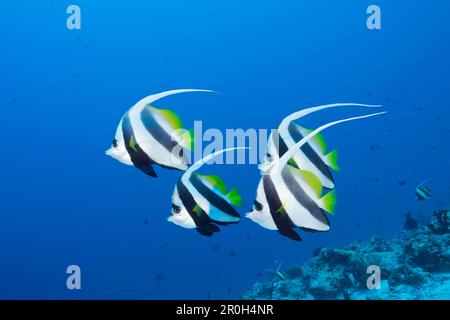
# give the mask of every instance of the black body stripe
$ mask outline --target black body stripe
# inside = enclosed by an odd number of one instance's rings
[[[210,224],[211,220],[206,213],[202,210],[200,216],[199,216],[194,212],[194,208],[198,205],[197,204],[195,200],[189,191],[180,179],[178,183],[177,184],[177,188],[180,199],[191,217],[194,221],[197,227],[198,227],[205,224]]]
[[[239,214],[227,201],[218,195],[213,191],[199,179],[198,175],[194,173],[190,176],[190,181],[200,194],[211,203],[214,207],[227,214],[234,217],[240,218]]]
[[[288,148],[285,142],[281,137],[279,130],[275,130],[272,137],[272,140],[275,147],[278,152],[279,157],[282,157],[288,150]]]
[[[431,198],[431,197],[430,193],[427,190],[420,188],[416,190],[416,195],[419,200],[426,200],[430,198]],[[423,192],[424,194],[423,196],[419,191]]]
[[[314,150],[310,144],[306,143],[300,148],[305,155],[316,167],[324,176],[334,183],[334,178],[328,166]],[[298,142],[304,138],[303,136],[299,131],[295,123],[290,123],[288,131],[292,138],[296,142]]]
[[[424,196],[431,197],[431,194],[428,189],[424,188],[419,189],[426,195]]]
[[[282,214],[277,212],[282,206],[282,204],[275,187],[270,177],[266,175],[263,178],[263,183],[264,191],[273,221],[277,227],[279,233],[284,236],[288,237],[294,240],[301,241],[300,236],[292,229],[296,227],[295,225],[286,213]]]
[[[178,144],[159,124],[153,116],[151,108],[147,106],[140,112],[140,117],[143,124],[146,129],[152,137],[162,145],[167,151],[172,152]]]
[[[285,166],[281,174],[283,181],[286,185],[290,193],[292,194],[302,207],[303,207],[315,218],[321,222],[329,226],[330,224],[328,219],[321,208],[309,197],[301,186],[296,180],[288,166]],[[294,213],[287,213],[290,214],[296,214]]]
[[[156,174],[151,166],[156,163],[156,162],[147,155],[140,147],[134,138],[134,144],[136,150],[133,150],[130,146],[130,140],[134,136],[134,132],[128,114],[123,117],[122,122],[122,131],[124,139],[125,147],[129,155],[131,160],[135,167],[152,176],[156,176]]]

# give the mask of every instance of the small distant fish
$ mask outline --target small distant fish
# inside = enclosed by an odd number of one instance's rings
[[[161,282],[165,280],[164,274],[160,273],[156,273],[154,277],[155,281],[157,282]]]
[[[273,273],[273,275],[274,277],[279,279],[280,280],[287,280],[287,274],[281,270],[283,264],[281,263],[279,263],[276,269],[276,270],[273,271],[269,270],[269,272]]]
[[[398,184],[399,186],[403,186],[407,184],[407,182],[403,180],[401,181],[399,181]]]
[[[152,165],[158,165],[165,168],[183,170],[188,168],[189,159],[184,151],[192,148],[193,137],[191,131],[182,130],[182,124],[180,119],[174,112],[153,107],[150,104],[162,98],[181,93],[192,92],[212,92],[209,90],[185,89],[168,91],[150,96],[143,99],[127,111],[120,121],[111,147],[106,154],[124,164],[135,167],[151,177],[158,177]],[[174,154],[177,149],[181,151]]]
[[[377,144],[372,145],[370,147],[370,151],[381,150],[382,148],[382,146]]]
[[[145,217],[144,224],[148,225],[149,224],[149,220],[150,219],[146,218]]]
[[[375,183],[379,182],[381,180],[377,177],[372,177],[370,180],[370,182]]]
[[[277,231],[282,235],[296,241],[302,241],[301,237],[293,229],[298,227],[306,231],[328,231],[330,227],[329,220],[324,212],[334,214],[336,201],[336,191],[333,190],[323,195],[323,186],[317,176],[306,170],[301,170],[292,166],[288,163],[291,158],[302,146],[311,141],[316,134],[330,127],[344,122],[371,117],[385,113],[381,112],[364,116],[349,118],[325,124],[307,135],[294,145],[280,158],[260,166],[263,175],[258,186],[256,198],[254,202],[253,211],[247,214],[247,218],[267,229]],[[304,115],[327,107],[319,107],[303,110]]]
[[[279,279],[283,280],[287,280],[287,278],[286,274],[282,271],[278,270],[276,273],[276,275]]]
[[[213,251],[217,251],[216,252],[220,250],[220,246],[218,245],[214,245],[211,247]]]
[[[232,257],[236,257],[237,255],[237,254],[234,250],[230,250],[228,254],[228,256]]]
[[[426,181],[422,183],[417,187],[415,191],[417,199],[421,201],[427,200],[431,198],[432,197],[430,188],[425,185],[430,181],[428,180],[426,180]]]
[[[237,189],[233,189],[228,192],[226,185],[221,178],[215,175],[201,175],[196,172],[206,163],[221,154],[228,151],[247,148],[232,148],[225,149],[209,155],[192,165],[182,176],[179,180],[175,188],[172,198],[172,214],[167,220],[185,229],[196,229],[201,235],[209,237],[220,231],[219,225],[237,224],[240,220],[240,215],[233,206],[242,206],[242,199]]]

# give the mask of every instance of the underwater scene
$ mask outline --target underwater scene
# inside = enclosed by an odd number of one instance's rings
[[[128,1],[48,0],[3,0],[0,6],[1,49],[0,54],[0,103],[2,107],[0,174],[0,299],[233,300],[450,300],[450,27],[450,2],[446,0],[423,1],[353,0],[263,0],[257,1],[217,0],[132,0]]]

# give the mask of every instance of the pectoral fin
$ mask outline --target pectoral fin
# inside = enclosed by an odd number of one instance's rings
[[[136,153],[138,153],[139,152],[136,146],[135,139],[134,141],[134,136],[131,136],[129,142],[129,147]]]

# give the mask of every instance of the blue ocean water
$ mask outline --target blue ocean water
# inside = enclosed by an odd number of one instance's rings
[[[0,200],[0,298],[74,298],[207,299],[239,298],[268,268],[305,261],[317,247],[337,247],[378,235],[390,236],[401,231],[407,211],[425,221],[433,210],[448,208],[450,195],[449,147],[450,55],[449,2],[444,0],[422,1],[345,0],[341,1],[268,1],[192,1],[172,0],[110,1],[64,0],[18,1],[4,0],[0,9],[1,48],[0,53],[0,103],[2,107],[2,142]],[[167,222],[173,189],[181,173],[157,168],[159,179],[151,179],[134,168],[124,166],[105,155],[122,114],[140,99],[150,94],[177,88],[202,88],[216,90],[221,94],[186,94],[162,100],[157,105],[175,110],[189,129],[195,120],[202,120],[204,128],[272,129],[276,127],[283,117],[302,108],[334,102],[353,102],[382,104],[389,113],[385,116],[337,126],[324,133],[330,145],[339,149],[342,172],[336,175],[339,202],[330,233],[302,234],[304,242],[297,243],[262,228],[246,219],[210,239]],[[256,165],[217,166],[205,168],[207,172],[221,175],[230,187],[237,186],[243,195],[246,209],[251,207],[260,175]],[[315,127],[332,119],[362,114],[361,109],[320,112],[308,118],[304,126]],[[78,264],[82,271],[82,291],[71,291],[66,288],[66,267]],[[79,5],[82,11],[82,30],[68,30],[66,8],[72,4]],[[382,9],[382,30],[368,30],[366,8],[375,3]],[[414,196],[415,186],[429,178],[433,199],[419,203]]]

